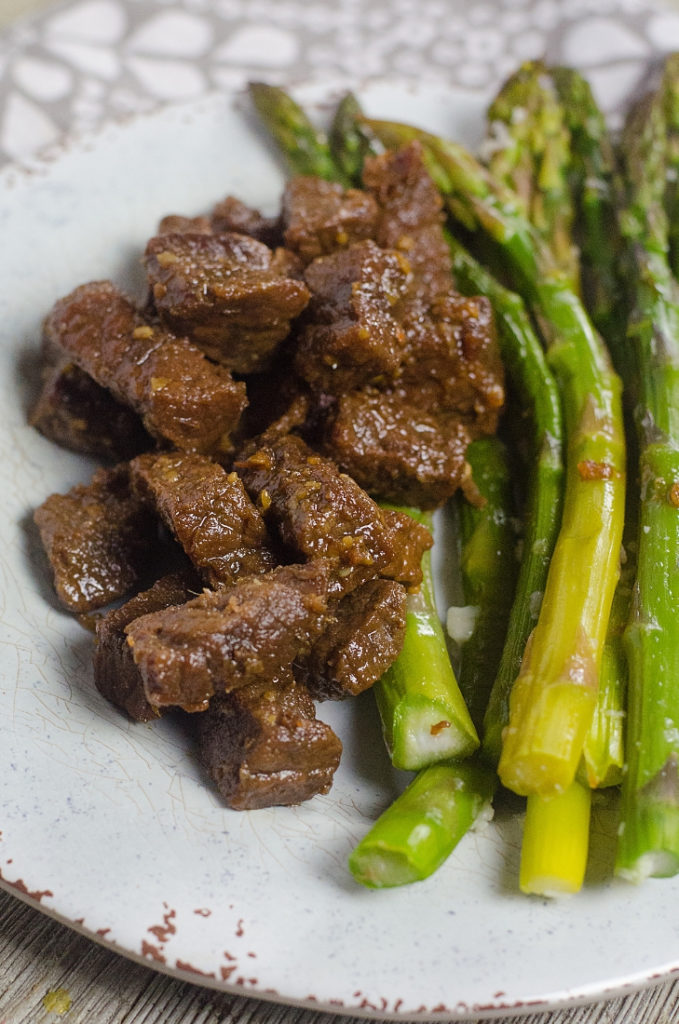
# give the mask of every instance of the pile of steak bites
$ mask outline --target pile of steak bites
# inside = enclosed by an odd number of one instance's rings
[[[96,611],[95,683],[102,694],[136,720],[147,722],[171,708],[190,724],[205,767],[228,805],[237,809],[296,803],[329,788],[340,758],[341,742],[316,715],[316,701],[354,695],[370,687],[396,658],[404,641],[406,592],[421,582],[421,557],[432,541],[429,532],[404,513],[376,502],[436,508],[466,480],[465,448],[472,438],[495,430],[504,392],[490,309],[484,298],[462,298],[453,288],[440,201],[416,143],[367,161],[363,189],[348,189],[308,176],[288,183],[278,218],[266,218],[230,196],[207,217],[166,216],[145,249],[148,299],[138,307],[109,281],[86,283],[56,303],[44,326],[44,385],[31,417],[38,430],[61,445],[102,458],[90,484],[48,498],[34,514],[62,603],[85,620]]]

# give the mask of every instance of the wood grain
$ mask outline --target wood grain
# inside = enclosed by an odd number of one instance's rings
[[[0,892],[0,1024],[92,1024],[357,1024],[359,1020],[229,995],[173,979],[133,962],[63,926],[5,892]],[[676,1024],[679,1019],[679,981],[659,985],[627,996],[601,1003],[552,1012],[499,1018],[503,1024],[662,1024]],[[45,997],[62,990],[62,1012],[46,1009]]]

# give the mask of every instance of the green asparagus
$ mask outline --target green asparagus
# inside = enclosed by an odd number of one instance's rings
[[[474,822],[489,809],[495,785],[494,774],[475,757],[463,762],[445,762],[432,765],[419,772],[406,789],[377,820],[371,829],[352,851],[349,860],[350,869],[357,880],[368,887],[377,888],[397,886],[426,878],[439,868]]]
[[[510,394],[515,396],[514,406],[524,410],[531,421],[527,433],[529,443],[525,458],[530,471],[529,489],[523,512],[524,530],[521,562],[503,650],[484,717],[482,742],[485,756],[496,766],[500,758],[502,732],[508,721],[510,691],[519,670],[528,638],[537,620],[552,553],[561,520],[563,472],[562,436],[563,428],[560,400],[557,387],[522,299],[504,287],[454,238],[449,237],[455,281],[464,294],[486,294],[493,306],[502,356],[508,374]]]
[[[406,633],[403,647],[398,657],[374,687],[386,743],[395,767],[407,770],[417,770],[431,763],[448,758],[469,756],[479,745],[478,736],[454,675],[435,601],[430,552],[426,552],[422,561],[424,580],[419,590],[408,595]],[[414,509],[402,509],[431,529],[431,514]]]
[[[540,322],[547,345],[547,360],[559,383],[564,403],[567,445],[567,468],[563,520],[552,558],[539,618],[511,693],[509,723],[505,731],[499,769],[503,784],[519,793],[552,793],[566,788],[573,781],[596,704],[599,669],[609,613],[618,576],[624,510],[625,450],[619,379],[613,371],[607,351],[577,298],[508,191],[465,149],[408,126],[372,120],[368,123],[387,146],[420,139],[431,171],[448,201],[451,212],[466,225],[487,233],[501,249]]]
[[[281,88],[260,82],[250,82],[249,89],[251,98],[264,125],[277,143],[292,172],[299,175],[312,175],[347,186],[349,182],[333,159],[327,139],[323,133],[315,128],[305,112],[288,93]]]
[[[618,874],[636,880],[649,875],[672,875],[679,870],[679,694],[679,634],[675,625],[679,598],[679,315],[679,290],[667,258],[669,227],[664,205],[668,155],[665,91],[674,88],[677,64],[674,58],[668,62],[661,87],[635,107],[627,121],[622,144],[627,202],[621,224],[636,265],[637,285],[629,332],[633,371],[628,384],[634,400],[639,450],[640,505],[636,578],[631,619],[624,636],[629,665],[629,690],[627,736],[627,769],[623,783],[622,818],[616,864]]]

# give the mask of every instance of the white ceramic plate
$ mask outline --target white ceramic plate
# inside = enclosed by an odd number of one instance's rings
[[[239,98],[218,97],[116,126],[27,173],[9,170],[0,180],[0,406],[3,422],[0,438],[2,629],[0,636],[0,868],[3,884],[63,921],[161,970],[230,991],[344,1012],[403,1018],[484,1017],[600,998],[649,982],[679,968],[679,881],[651,881],[637,889],[610,880],[606,821],[597,821],[593,863],[585,890],[571,901],[554,903],[522,897],[516,889],[521,824],[510,813],[467,838],[433,879],[401,890],[365,892],[347,874],[346,856],[399,785],[386,765],[370,695],[342,706],[325,704],[320,713],[339,730],[346,748],[332,793],[296,808],[237,813],[223,808],[172,723],[131,725],[99,697],[91,682],[91,637],[56,605],[35,540],[30,514],[49,492],[66,489],[92,471],[84,460],[59,450],[25,425],[41,319],[56,298],[85,280],[109,276],[131,290],[139,287],[138,255],[160,216],[168,212],[199,213],[229,191],[268,210],[276,207],[283,179],[278,163]],[[484,96],[381,83],[364,88],[365,105],[374,114],[401,116],[474,143],[480,131]]]

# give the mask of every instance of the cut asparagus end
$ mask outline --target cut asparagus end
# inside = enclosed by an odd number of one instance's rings
[[[522,892],[547,897],[557,897],[579,892],[584,879],[588,854],[591,795],[590,789],[576,781],[563,792],[553,796],[535,795],[528,797],[520,866],[520,888]]]
[[[424,879],[438,869],[472,825],[481,817],[492,815],[491,802],[495,784],[494,774],[478,762],[451,763],[433,765],[419,772],[407,788],[380,817],[350,855],[349,867],[356,880],[367,887],[382,888],[397,886]]]
[[[676,756],[671,756],[667,763],[640,792],[630,793],[626,778],[623,788],[622,822],[620,826],[615,871],[618,876],[634,882],[639,882],[648,877],[668,877],[679,873],[679,778]]]
[[[408,695],[401,700],[394,710],[391,749],[392,762],[396,768],[416,771],[435,762],[450,758],[462,758],[471,754],[479,745],[477,734],[466,717],[460,720],[458,709],[442,701],[435,701],[419,695]]]

